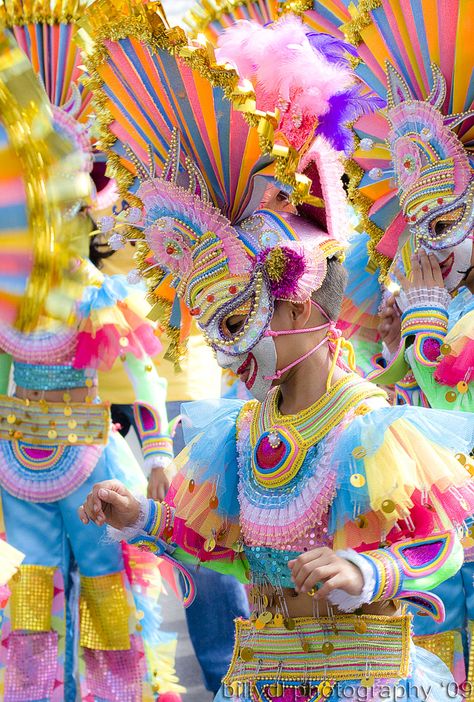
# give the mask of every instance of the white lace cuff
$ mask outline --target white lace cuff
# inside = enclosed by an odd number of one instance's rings
[[[445,288],[439,287],[431,288],[412,288],[407,291],[401,290],[398,299],[398,305],[402,313],[411,308],[417,307],[436,308],[441,308],[447,310],[451,301],[451,297],[449,293]]]
[[[328,596],[328,600],[331,605],[338,607],[338,609],[344,612],[353,612],[364,604],[371,603],[376,584],[376,581],[373,567],[368,560],[354,550],[350,549],[348,550],[336,551],[336,555],[352,563],[358,567],[362,574],[364,582],[361,594],[357,596],[350,595],[341,589],[334,589]]]
[[[173,459],[169,455],[163,454],[156,454],[149,456],[145,457],[144,460],[143,469],[146,477],[149,478],[151,473],[153,469],[158,468],[164,469],[171,463]]]
[[[107,540],[113,542],[129,541],[134,538],[143,531],[149,516],[149,500],[143,495],[135,495],[135,497],[140,503],[140,511],[137,520],[131,525],[120,530],[110,526],[107,526]]]

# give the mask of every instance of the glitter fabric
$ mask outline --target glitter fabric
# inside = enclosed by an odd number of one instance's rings
[[[474,628],[474,621],[469,621],[468,626],[469,645],[468,662],[468,672],[467,681],[470,685],[470,690],[469,688],[467,699],[470,702],[474,699],[474,650],[473,644]]]
[[[47,632],[32,634],[13,632],[8,639],[7,664],[5,683],[4,702],[32,702],[32,700],[49,700],[53,692],[56,675],[58,644],[58,636],[56,632]]]
[[[91,649],[96,649],[104,651],[130,650],[130,640],[128,626],[129,610],[122,572],[96,577],[89,577],[81,576],[80,623],[81,631],[81,646]]]
[[[440,658],[450,670],[453,670],[455,647],[455,636],[459,632],[451,631],[446,631],[444,632],[440,632],[434,635],[421,636],[414,639],[416,644],[417,645],[434,654]]]
[[[145,678],[146,674],[145,660],[141,642],[137,637],[130,637],[131,648],[127,651],[105,651],[84,649],[84,657],[86,665],[86,681],[89,692],[93,697],[110,702],[142,702],[142,682]]]
[[[35,565],[23,565],[10,583],[11,594],[11,622],[13,631],[24,630],[28,631],[47,632],[51,629],[51,614],[53,598],[53,580],[55,568]]]

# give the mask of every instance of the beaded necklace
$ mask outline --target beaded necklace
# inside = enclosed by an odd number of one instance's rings
[[[287,484],[295,477],[304,462],[308,449],[315,445],[340,423],[349,411],[370,397],[386,398],[386,393],[372,384],[364,381],[357,375],[351,374],[345,376],[336,382],[323,397],[306,409],[295,415],[282,415],[279,410],[280,389],[277,387],[270,391],[265,400],[254,412],[250,429],[250,441],[252,449],[252,468],[253,474],[258,483],[267,488],[277,488]]]

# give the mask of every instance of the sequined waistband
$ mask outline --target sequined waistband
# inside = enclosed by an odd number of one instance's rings
[[[83,369],[75,369],[68,365],[38,365],[16,361],[13,366],[14,370],[14,382],[18,386],[33,390],[44,391],[85,387],[88,379],[88,373]]]
[[[223,682],[229,686],[266,680],[278,683],[330,680],[335,681],[360,681],[363,685],[374,679],[399,679],[408,677],[411,631],[411,616],[388,617],[373,615],[338,615],[330,618],[302,618],[288,619],[280,625],[271,620],[263,629],[257,629],[253,621],[240,619],[236,620],[235,646],[231,663]]]
[[[262,582],[267,582],[274,586],[293,588],[294,584],[287,562],[300,556],[301,551],[285,551],[263,546],[251,546],[245,545],[244,550],[249,564],[249,568],[255,581],[262,580]]]
[[[107,444],[110,425],[110,409],[108,404],[90,403],[53,403],[42,400],[36,401],[11,397],[0,395],[0,440],[19,440],[41,446]]]

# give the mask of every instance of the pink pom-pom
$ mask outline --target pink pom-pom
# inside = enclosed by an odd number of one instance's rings
[[[434,362],[439,357],[440,351],[440,343],[435,339],[429,338],[424,341],[423,346],[423,352],[426,357],[429,361]]]

